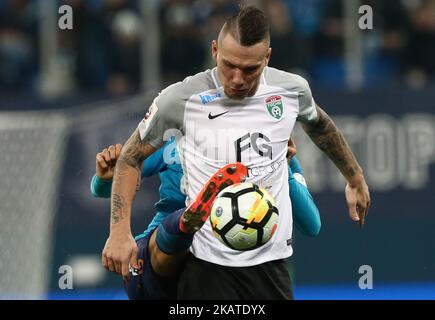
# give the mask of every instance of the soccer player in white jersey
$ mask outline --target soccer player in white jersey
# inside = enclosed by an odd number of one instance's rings
[[[227,21],[222,28],[217,41],[212,41],[212,53],[217,65],[214,69],[199,73],[167,88],[155,99],[146,116],[127,142],[116,165],[111,198],[111,231],[102,254],[103,266],[128,278],[129,263],[135,268],[138,249],[130,228],[131,207],[140,177],[140,167],[144,159],[164,144],[166,138],[178,131],[181,136],[178,147],[184,171],[189,205],[187,209],[179,213],[169,231],[181,239],[194,236],[190,254],[179,280],[178,299],[292,299],[290,278],[286,268],[285,259],[292,255],[292,214],[287,182],[288,176],[286,161],[287,143],[296,121],[300,121],[313,142],[334,162],[347,181],[345,193],[351,219],[363,226],[370,203],[370,195],[362,170],[342,134],[327,114],[314,103],[307,81],[299,76],[266,66],[271,56],[269,25],[263,12],[255,7],[243,7],[238,14]],[[279,211],[278,228],[270,241],[260,248],[243,252],[233,250],[223,245],[214,237],[208,219],[210,202],[221,187],[222,175],[230,175],[232,183],[241,180],[246,173],[246,180],[268,189],[275,200]]]

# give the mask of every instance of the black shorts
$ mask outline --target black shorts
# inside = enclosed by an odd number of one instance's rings
[[[149,241],[153,232],[150,232],[150,234],[143,238],[137,240],[138,252],[138,261],[140,268],[139,270],[130,270],[130,281],[124,284],[125,289],[130,300],[176,300],[178,277],[162,277],[155,273],[151,265],[150,253],[148,247]]]
[[[227,267],[207,262],[194,257],[190,253],[185,267],[180,277],[178,285],[178,299],[183,300],[203,299],[224,300],[292,300],[293,298],[291,279],[287,267],[287,263],[284,259],[267,262],[259,265],[248,267]]]

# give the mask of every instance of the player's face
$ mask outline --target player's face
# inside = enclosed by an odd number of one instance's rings
[[[269,62],[271,51],[267,44],[262,42],[249,47],[241,46],[229,33],[219,43],[213,40],[212,47],[212,53],[217,65],[219,77],[224,88],[225,94],[232,99],[242,99],[248,96],[254,95],[258,87],[259,81],[264,68]]]

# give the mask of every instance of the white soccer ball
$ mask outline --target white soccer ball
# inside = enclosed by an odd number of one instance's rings
[[[266,190],[251,183],[239,183],[230,186],[221,191],[218,195],[213,204],[210,216],[210,220],[213,231],[216,237],[224,244],[232,249],[243,251],[255,249],[263,245],[271,239],[277,227],[278,219],[278,210],[272,197]]]

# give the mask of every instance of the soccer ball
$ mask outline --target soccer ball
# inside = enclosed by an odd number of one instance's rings
[[[210,219],[211,225],[215,236],[224,244],[234,250],[246,251],[258,248],[268,242],[273,235],[277,227],[278,219],[278,210],[275,205],[275,201],[267,191],[252,183],[239,183],[230,186],[222,190],[218,195],[214,202],[211,210]]]

